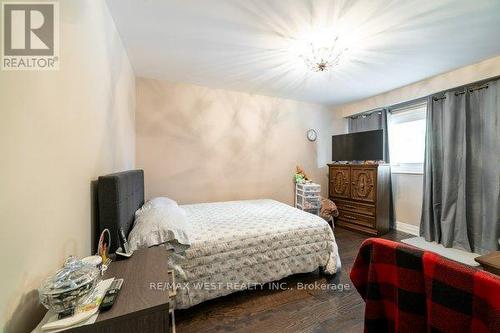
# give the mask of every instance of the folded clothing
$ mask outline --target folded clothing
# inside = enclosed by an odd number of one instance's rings
[[[334,202],[327,198],[323,198],[321,202],[321,206],[320,215],[323,218],[327,220],[331,220],[333,216],[334,217],[337,217],[339,214],[336,204]]]
[[[350,274],[352,282],[366,303],[365,312],[365,332],[500,332],[500,277],[447,259],[434,253],[421,250],[404,244],[382,239],[370,238],[362,244]]]

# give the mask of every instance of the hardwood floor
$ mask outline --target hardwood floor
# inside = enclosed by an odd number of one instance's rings
[[[274,290],[270,289],[246,291],[233,294],[217,299],[205,302],[189,309],[176,311],[177,329],[178,333],[203,332],[303,332],[363,332],[363,323],[364,303],[349,279],[349,274],[360,245],[368,236],[363,235],[337,227],[334,232],[337,242],[342,263],[341,272],[331,277],[316,272],[291,276],[282,280],[287,286],[287,290]],[[298,283],[314,284],[315,282],[320,285],[347,284],[351,289],[342,291],[317,288],[308,290],[304,289],[297,289]],[[404,233],[391,230],[384,238],[398,241],[412,236]]]

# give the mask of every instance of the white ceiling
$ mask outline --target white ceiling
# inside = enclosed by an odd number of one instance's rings
[[[500,0],[494,0],[232,0],[106,0],[128,53],[137,76],[180,82],[327,104],[340,104],[374,95],[456,68],[483,60],[500,54]],[[297,38],[317,29],[333,29],[352,44],[349,57],[344,64],[325,73],[309,72],[298,57],[290,52],[290,47]]]

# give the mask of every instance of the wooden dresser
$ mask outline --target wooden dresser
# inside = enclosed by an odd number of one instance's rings
[[[336,204],[339,211],[339,216],[335,223],[339,226],[373,235],[380,235],[386,233],[389,229],[390,193],[390,165],[336,164],[328,164],[329,168],[329,198]]]

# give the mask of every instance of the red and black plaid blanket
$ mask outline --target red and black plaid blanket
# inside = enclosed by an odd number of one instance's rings
[[[500,278],[490,273],[475,269],[447,259],[434,253],[420,250],[404,244],[386,240],[373,238],[365,241],[361,247],[350,274],[352,282],[366,303],[365,314],[365,332],[500,332]]]

